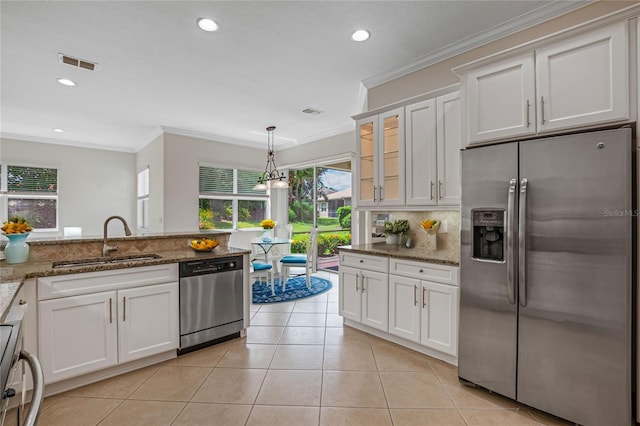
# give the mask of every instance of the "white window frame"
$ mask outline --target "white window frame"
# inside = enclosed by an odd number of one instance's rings
[[[268,189],[265,195],[238,194],[238,170],[249,171],[256,171],[258,170],[248,168],[221,166],[217,165],[200,163],[197,167],[209,167],[222,169],[233,170],[233,176],[232,193],[223,193],[203,194],[199,193],[199,200],[232,200],[232,228],[226,228],[220,230],[235,231],[253,231],[263,229],[259,227],[249,228],[238,228],[239,205],[238,201],[265,201],[265,218],[268,218],[268,213],[270,210],[270,202],[269,191]]]
[[[60,230],[59,217],[60,206],[59,195],[60,169],[58,166],[37,164],[31,164],[16,162],[1,162],[0,185],[0,222],[4,222],[8,220],[9,215],[8,211],[9,207],[9,201],[12,199],[33,199],[56,200],[56,224],[55,228],[35,228],[30,232],[39,233],[47,233],[56,232]],[[40,168],[57,169],[56,194],[48,193],[36,194],[29,192],[8,192],[8,170],[9,166],[21,167]]]
[[[141,230],[149,230],[149,203],[150,181],[150,176],[149,165],[146,168],[138,172],[137,177],[137,227]]]

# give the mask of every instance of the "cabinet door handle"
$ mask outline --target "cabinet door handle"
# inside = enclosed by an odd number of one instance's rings
[[[544,102],[544,98],[545,97],[541,96],[541,124],[545,125],[545,115]]]
[[[414,306],[418,305],[417,304],[417,285],[414,285]]]
[[[123,297],[123,322],[126,321],[126,297]]]
[[[438,180],[438,199],[440,200],[443,198],[442,193],[443,195],[442,186],[442,181],[440,180]]]
[[[361,291],[363,294],[366,290],[365,287],[365,278],[364,273],[361,277],[362,281],[361,282]]]
[[[358,292],[360,290],[358,284],[359,274],[356,274],[356,292]]]
[[[113,322],[112,309],[112,298],[109,298],[109,323],[111,324]]]
[[[430,199],[433,200],[434,198],[433,192],[434,186],[434,182],[432,181],[430,181]]]
[[[425,291],[426,289],[424,286],[422,289],[422,305],[423,309],[426,309],[426,295]]]
[[[526,107],[527,109],[526,114],[526,118],[527,128],[529,128],[531,123],[530,122],[530,102],[528,98],[526,101]]]
[[[377,187],[374,184],[373,189],[373,201],[375,202],[377,201],[376,194]]]
[[[382,201],[383,199],[383,186],[381,186],[383,185],[379,186],[379,200]]]

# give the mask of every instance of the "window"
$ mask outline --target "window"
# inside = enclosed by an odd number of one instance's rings
[[[266,190],[253,190],[261,173],[256,171],[200,166],[199,171],[199,229],[229,229],[256,228],[260,227],[260,223],[266,216],[268,205],[268,198]]]
[[[149,168],[146,168],[138,173],[137,186],[137,218],[138,228],[143,229],[148,229],[149,227]]]
[[[0,169],[1,183],[0,181],[2,204],[2,214],[5,218],[20,216],[26,219],[35,231],[56,231],[58,227],[58,169],[50,168],[14,165],[1,165]]]

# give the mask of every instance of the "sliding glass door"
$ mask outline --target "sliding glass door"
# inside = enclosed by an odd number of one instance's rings
[[[337,246],[351,244],[351,161],[346,161],[290,170],[289,209],[289,223],[293,225],[293,237],[292,252],[302,253],[306,252],[310,230],[313,226],[318,228],[318,254],[315,265],[317,270],[338,271],[338,257]]]

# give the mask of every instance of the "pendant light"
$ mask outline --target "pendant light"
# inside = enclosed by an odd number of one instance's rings
[[[275,161],[273,133],[276,127],[274,125],[266,128],[268,135],[267,164],[266,165],[265,170],[258,179],[258,183],[254,188],[254,190],[264,190],[268,189],[268,183],[271,182],[270,185],[273,188],[289,188],[289,182],[284,172],[278,171]]]

